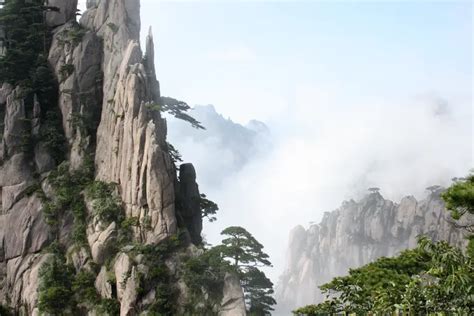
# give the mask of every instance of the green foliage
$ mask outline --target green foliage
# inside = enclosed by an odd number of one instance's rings
[[[152,226],[151,221],[151,217],[147,215],[141,219],[141,226],[146,230],[151,231],[153,229]]]
[[[82,193],[85,187],[92,181],[94,174],[94,167],[92,157],[87,157],[84,161],[82,168],[72,173],[69,169],[69,163],[61,163],[56,169],[52,171],[48,177],[49,182],[54,191],[54,197],[51,199],[47,198],[38,185],[36,188],[43,203],[43,212],[46,222],[51,228],[53,236],[57,237],[60,221],[67,211],[71,211],[74,217],[74,222],[72,240],[79,245],[87,245],[86,228],[87,212]]]
[[[72,28],[69,28],[65,30],[61,33],[59,37],[60,41],[60,44],[64,45],[66,43],[70,44],[75,47],[76,46],[80,44],[83,38],[86,33],[86,29],[82,27],[79,23],[74,23]]]
[[[416,315],[443,312],[449,312],[462,314],[474,308],[474,274],[472,259],[464,255],[461,250],[443,241],[439,242],[433,242],[424,237],[419,240],[418,247],[413,250],[406,250],[396,257],[392,258],[380,258],[374,262],[357,269],[351,269],[348,276],[338,277],[320,287],[323,292],[328,294],[328,300],[321,304],[308,306],[293,312],[299,315],[320,315],[328,311],[332,313],[343,312],[361,314],[377,313],[386,314],[400,312]]]
[[[266,315],[270,315],[273,309],[272,306],[276,304],[276,302],[273,297],[274,292],[273,288],[273,284],[262,271],[255,267],[249,267],[242,275],[242,284],[245,291],[245,298],[249,305],[249,314],[257,316]]]
[[[81,114],[76,112],[77,113],[71,113],[70,117],[68,120],[71,124],[73,128],[78,130],[80,134],[85,135],[89,134],[88,133],[89,127],[89,123],[91,120],[85,116]]]
[[[44,12],[46,8],[43,0],[8,0],[0,12],[0,24],[5,32],[5,37],[4,44],[6,48],[6,54],[0,58],[0,82],[8,82],[14,85],[28,81],[32,81],[30,77],[32,66],[36,65],[38,57],[41,53],[44,57],[48,54],[50,35],[50,31],[44,20]]]
[[[309,305],[299,308],[292,312],[296,315],[321,316],[334,315],[344,314],[345,313],[341,307],[342,304],[340,300],[336,298],[332,298],[334,299],[324,301],[324,302],[317,305]]]
[[[192,125],[192,127],[199,129],[206,129],[201,125],[202,124],[187,113],[191,108],[187,103],[168,97],[161,97],[159,104],[148,104],[147,108],[152,111],[166,112],[178,119],[184,120]]]
[[[0,315],[5,316],[12,316],[13,314],[11,309],[10,308],[6,306],[0,305]]]
[[[77,23],[74,23],[69,27],[60,32],[57,36],[58,44],[62,47],[63,47],[67,44],[73,46],[71,47],[75,47],[77,46],[81,43],[83,38],[86,33],[86,29],[76,22]]]
[[[66,80],[69,76],[71,76],[75,69],[75,66],[72,64],[65,64],[63,65],[62,65],[59,71],[60,79],[61,82]]]
[[[218,205],[214,202],[208,199],[206,195],[201,193],[200,198],[200,204],[201,214],[202,218],[206,218],[210,221],[208,222],[213,222],[217,219],[215,215],[216,215],[219,209]]]
[[[6,54],[0,57],[0,82],[6,82],[22,87],[20,98],[24,100],[27,113],[25,119],[31,119],[34,102],[38,101],[41,107],[41,121],[39,139],[33,139],[30,128],[31,124],[25,124],[25,128],[18,132],[22,140],[22,149],[27,153],[32,153],[33,145],[40,141],[44,143],[46,147],[58,164],[64,159],[65,143],[60,115],[57,105],[57,85],[47,60],[50,43],[50,31],[44,20],[45,11],[54,9],[45,5],[43,0],[9,0],[0,12],[0,25],[5,31],[5,38]]]
[[[263,245],[258,242],[248,231],[241,227],[233,226],[225,229],[220,233],[226,237],[219,246],[214,247],[213,250],[219,253],[220,257],[230,262],[234,270],[238,275],[241,281],[250,315],[269,315],[276,303],[272,296],[273,294],[273,284],[258,267],[272,266],[268,255],[263,252]]]
[[[58,163],[64,160],[65,156],[66,146],[66,140],[62,130],[62,124],[60,115],[58,111],[48,110],[45,114],[40,127],[40,139],[43,143],[48,151],[52,156],[54,160]]]
[[[52,255],[42,266],[39,273],[40,284],[39,289],[39,308],[41,313],[52,315],[83,315],[79,307],[84,305],[90,308],[95,308],[99,315],[118,315],[120,311],[120,305],[116,299],[105,299],[100,297],[95,287],[95,282],[96,276],[93,272],[85,270],[81,270],[74,276],[74,268],[66,263],[62,246],[58,242],[54,242],[48,247],[47,251]]]
[[[171,159],[175,165],[183,161],[182,158],[181,154],[179,152],[171,143],[167,142],[168,151],[170,155]]]
[[[38,291],[39,293],[39,300],[38,305],[40,312],[55,315],[70,315],[71,311],[70,307],[73,306],[73,291],[71,290],[73,274],[73,268],[67,265],[63,256],[53,255],[48,261],[44,263],[39,272],[40,283]]]
[[[434,242],[425,237],[419,239],[417,249],[403,251],[399,256],[392,258],[382,258],[357,269],[351,269],[348,276],[335,278],[330,282],[321,286],[320,289],[327,294],[327,300],[320,304],[307,306],[293,311],[298,315],[324,315],[344,312],[360,314],[368,314],[372,313],[381,314],[400,313],[410,315],[466,315],[474,310],[474,234],[468,235],[469,242],[465,253],[460,249],[450,245],[444,241]],[[454,223],[456,227],[472,232],[473,224],[469,221],[474,212],[474,175],[470,175],[465,179],[456,179],[455,183],[441,195],[453,219],[458,220],[462,218],[467,219],[467,224]],[[427,188],[434,193],[440,190],[439,185]]]
[[[72,283],[72,289],[73,293],[77,296],[79,302],[87,303],[92,306],[98,303],[99,297],[95,287],[95,282],[96,276],[91,272],[83,270],[77,273]]]
[[[235,226],[224,229],[221,233],[221,235],[228,236],[222,242],[221,250],[223,257],[233,261],[233,265],[237,268],[244,268],[248,266],[271,266],[269,259],[268,261],[269,256],[263,252],[263,245],[258,242],[248,231],[241,227]]]
[[[48,177],[49,182],[54,190],[54,199],[48,199],[43,196],[43,211],[46,221],[51,227],[55,236],[58,232],[58,228],[59,222],[66,211],[71,210],[74,216],[74,230],[73,237],[74,241],[80,244],[87,244],[86,235],[85,231],[87,210],[82,195],[82,191],[87,184],[92,180],[93,174],[86,162],[83,169],[70,173],[68,163],[62,163],[57,169],[52,171]]]
[[[236,272],[229,263],[221,257],[220,249],[216,247],[210,249],[206,250],[199,256],[188,259],[185,264],[183,278],[190,291],[191,298],[189,306],[186,307],[188,311],[195,314],[203,314],[207,315],[212,312],[213,306],[219,304],[222,300],[225,272]],[[203,298],[207,294],[208,300]]]
[[[172,236],[156,244],[146,245],[140,244],[135,246],[131,251],[133,255],[143,255],[142,263],[151,269],[146,273],[138,272],[138,282],[140,286],[138,293],[139,299],[143,297],[153,289],[155,289],[155,299],[152,305],[147,308],[148,311],[160,315],[175,315],[177,306],[176,301],[178,293],[174,284],[174,280],[165,261],[181,247],[182,243],[179,236]]]
[[[115,299],[105,298],[107,299],[102,299],[99,304],[97,310],[98,308],[99,315],[109,315],[111,316],[120,314],[120,305],[119,300]]]
[[[450,211],[453,219],[458,220],[463,216],[474,215],[474,174],[471,174],[464,180],[459,181],[455,183],[442,194],[442,197],[446,204],[446,208]]]
[[[116,184],[107,183],[100,181],[95,181],[86,187],[86,192],[87,196],[93,200],[93,208],[95,215],[99,216],[100,220],[107,224],[116,221],[119,225],[124,219],[124,213],[122,207],[122,203],[116,189]]]

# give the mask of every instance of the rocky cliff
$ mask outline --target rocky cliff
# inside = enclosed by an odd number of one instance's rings
[[[461,231],[453,227],[448,221],[448,214],[439,195],[441,190],[437,188],[424,200],[418,201],[412,196],[405,197],[398,204],[385,199],[377,192],[371,193],[358,202],[352,200],[344,202],[339,209],[325,213],[321,223],[313,225],[306,229],[301,226],[295,227],[290,234],[287,255],[286,269],[279,281],[276,292],[278,304],[278,309],[283,315],[296,308],[308,304],[322,301],[324,297],[319,291],[318,286],[327,282],[337,276],[345,275],[349,269],[361,266],[383,256],[392,256],[405,249],[415,247],[418,235],[425,234],[436,240],[446,240],[453,244],[461,246],[465,241]]]
[[[138,315],[166,308],[181,312],[189,302],[187,287],[181,276],[183,258],[195,256],[201,251],[194,246],[201,242],[202,221],[198,202],[199,191],[193,166],[189,164],[182,165],[178,176],[166,141],[167,129],[166,122],[152,105],[160,103],[160,89],[155,73],[153,35],[149,33],[144,54],[140,46],[140,0],[87,0],[87,10],[76,23],[77,0],[49,0],[48,5],[57,9],[47,11],[45,21],[53,32],[46,63],[53,76],[54,97],[42,98],[42,93],[27,91],[21,85],[3,84],[0,90],[0,202],[0,304],[21,315],[39,315],[42,303],[46,308],[54,308],[48,298],[56,298],[72,289],[85,299],[74,302],[72,308],[64,302],[64,314],[81,314]],[[239,281],[229,275],[225,280],[221,315],[242,315],[245,309]],[[233,305],[229,308],[229,296]]]

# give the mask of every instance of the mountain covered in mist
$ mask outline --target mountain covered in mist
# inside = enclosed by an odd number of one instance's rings
[[[244,125],[234,122],[229,118],[225,118],[217,112],[215,107],[211,105],[202,106],[197,105],[189,113],[205,126],[205,130],[196,129],[180,120],[168,119],[169,140],[179,150],[185,161],[191,156],[194,164],[202,177],[201,183],[205,187],[213,187],[220,186],[222,182],[238,172],[254,159],[269,150],[271,146],[271,135],[269,129],[263,122],[252,120]]]
[[[339,208],[331,212],[326,212],[320,224],[313,224],[307,229],[301,226],[295,227],[290,233],[287,252],[286,268],[277,285],[276,294],[279,315],[285,315],[296,308],[308,304],[318,303],[324,300],[324,296],[320,293],[318,286],[328,282],[336,276],[346,275],[350,268],[357,268],[384,256],[393,256],[406,249],[415,247],[417,242],[417,236],[424,234],[429,236],[434,240],[445,240],[454,245],[461,246],[466,242],[462,231],[454,227],[449,221],[449,215],[440,196],[441,188],[436,188],[431,194],[421,201],[417,201],[413,196],[407,196],[398,203],[385,199],[378,191],[367,195],[359,201],[352,200],[343,202]]]

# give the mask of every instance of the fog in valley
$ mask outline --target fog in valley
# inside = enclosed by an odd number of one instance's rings
[[[201,191],[219,204],[218,221],[205,225],[204,234],[210,244],[220,241],[220,231],[231,224],[245,227],[264,245],[275,267],[267,272],[275,283],[284,266],[284,254],[289,230],[296,225],[320,221],[323,213],[335,209],[346,199],[362,197],[370,186],[380,187],[382,196],[397,202],[405,195],[425,196],[425,187],[435,184],[448,186],[452,178],[466,175],[473,164],[472,131],[472,46],[464,40],[470,31],[470,13],[459,6],[446,8],[441,3],[432,7],[429,16],[421,23],[414,13],[424,12],[423,4],[364,4],[354,7],[337,4],[303,2],[293,5],[288,2],[273,4],[263,2],[175,2],[143,0],[142,5],[142,38],[149,25],[154,29],[157,74],[163,95],[175,97],[192,105],[209,104],[214,106],[199,106],[191,113],[206,126],[207,130],[197,130],[168,117],[170,142],[181,152],[184,161],[195,164]],[[450,20],[444,29],[438,20]],[[354,36],[345,37],[347,28],[352,30]],[[384,26],[375,27],[384,18]],[[391,14],[398,11],[397,19]]]

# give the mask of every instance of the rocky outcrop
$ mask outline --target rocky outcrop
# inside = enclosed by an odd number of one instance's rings
[[[62,248],[66,248],[63,257],[75,272],[90,272],[94,278],[92,285],[102,299],[109,299],[120,307],[120,315],[136,315],[145,311],[159,299],[155,283],[167,280],[170,291],[176,288],[182,309],[186,303],[186,289],[180,270],[183,264],[179,253],[159,254],[159,259],[168,258],[166,263],[146,260],[140,250],[145,248],[156,255],[160,250],[153,247],[174,237],[179,229],[187,232],[190,237],[186,244],[181,246],[187,258],[198,255],[200,251],[187,251],[201,242],[202,221],[199,204],[200,197],[194,167],[189,164],[181,166],[179,180],[168,150],[166,122],[153,105],[160,102],[160,92],[154,64],[154,46],[151,31],[148,35],[145,54],[140,48],[140,0],[90,0],[80,22],[76,22],[77,0],[49,0],[47,5],[57,8],[47,12],[45,23],[52,28],[52,40],[47,60],[54,79],[50,86],[55,88],[55,98],[41,98],[41,93],[31,93],[18,86],[2,83],[0,92],[0,305],[7,305],[23,315],[37,315],[41,267]],[[102,183],[109,188],[103,200],[90,198],[84,186],[85,176],[89,184]],[[106,221],[97,210],[101,207],[106,209],[111,203],[118,206]],[[162,263],[164,271],[173,270],[166,279],[155,269],[156,276],[149,271]],[[81,302],[83,312],[93,316],[97,307]],[[48,176],[60,169],[56,177],[62,180],[55,187]],[[234,292],[241,287],[234,279],[232,287]],[[85,175],[90,168],[95,171],[93,175]],[[50,73],[44,65],[42,73]],[[51,122],[50,114],[57,120]],[[77,186],[66,188],[58,186]]]
[[[179,183],[177,195],[177,200],[179,204],[179,209],[178,216],[182,223],[187,227],[191,240],[195,244],[200,244],[202,241],[201,233],[202,229],[202,218],[200,204],[200,194],[198,186],[196,182],[196,173],[192,164],[180,164],[179,179]]]
[[[228,273],[225,277],[224,282],[224,293],[219,314],[219,316],[246,316],[246,309],[244,295],[241,287],[240,282],[237,276]]]
[[[291,231],[288,245],[286,269],[279,281],[276,291],[276,297],[279,311],[282,315],[298,307],[308,304],[322,301],[324,298],[319,291],[318,286],[327,282],[337,276],[345,275],[349,269],[361,266],[383,256],[392,256],[398,254],[402,250],[415,247],[417,242],[417,236],[425,234],[436,240],[446,240],[455,245],[462,246],[465,242],[463,233],[448,222],[448,214],[440,197],[439,190],[429,195],[425,200],[418,201],[412,196],[405,197],[398,204],[385,199],[378,193],[368,195],[358,202],[352,200],[344,202],[339,209],[325,214],[320,224],[310,226],[307,230],[298,225]]]
[[[76,0],[72,1],[58,0],[46,0],[48,6],[57,8],[57,10],[48,11],[46,15],[46,21],[49,26],[53,27],[65,24],[67,22],[75,19],[77,11],[77,7],[78,1]]]

